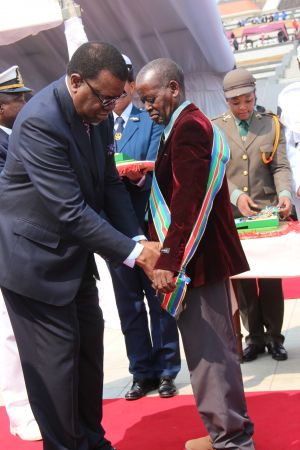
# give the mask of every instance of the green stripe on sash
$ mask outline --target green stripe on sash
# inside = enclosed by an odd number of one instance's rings
[[[216,125],[212,124],[213,132],[213,144],[212,148],[210,170],[204,199],[197,219],[185,248],[180,270],[177,276],[173,278],[176,285],[175,291],[169,294],[160,294],[159,297],[162,307],[169,312],[172,316],[176,316],[180,306],[185,296],[188,284],[191,280],[185,275],[186,267],[195,253],[204,233],[213,204],[214,199],[222,185],[226,167],[230,153],[228,145],[221,131]],[[153,177],[153,181],[149,203],[154,225],[160,242],[163,244],[166,235],[171,222],[170,212],[165,200],[161,192],[154,172]]]

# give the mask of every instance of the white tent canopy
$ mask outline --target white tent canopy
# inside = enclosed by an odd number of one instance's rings
[[[6,45],[22,39],[29,35],[34,35],[43,30],[58,26],[62,21],[61,9],[57,0],[25,0],[14,0],[14,5],[13,10],[11,1],[1,0],[0,7],[0,45]]]
[[[226,110],[222,89],[222,80],[225,73],[233,68],[235,61],[224,32],[220,17],[215,2],[211,0],[137,0],[77,0],[82,9],[82,20],[88,40],[109,41],[130,57],[136,72],[147,62],[158,57],[170,57],[183,67],[185,73],[187,97],[198,105],[210,118]],[[37,90],[64,73],[68,58],[67,45],[65,40],[63,24],[51,29],[59,20],[56,9],[48,28],[51,28],[34,36],[28,36],[19,41],[20,32],[16,28],[15,41],[12,45],[12,30],[0,28],[0,65],[0,69],[4,70],[11,65],[18,64],[27,84],[32,86]],[[25,3],[28,14],[31,3],[35,3],[35,8],[32,12],[32,17],[36,17],[40,9],[45,11],[52,3],[53,12],[58,3],[54,0],[27,0]],[[14,4],[21,3],[25,8],[23,0],[15,0]],[[28,34],[33,33],[28,23]],[[9,4],[8,0],[2,0],[3,4]],[[43,23],[43,28],[48,25]]]

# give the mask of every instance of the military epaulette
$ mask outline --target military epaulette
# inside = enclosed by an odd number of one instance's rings
[[[278,118],[277,114],[273,113],[271,110],[267,110],[263,112],[255,112],[257,118],[265,117],[266,116],[271,118],[276,117]]]
[[[139,122],[140,120],[141,119],[137,116],[130,116],[129,119],[130,120],[133,122]]]
[[[212,121],[214,121],[220,119],[221,119],[226,122],[227,120],[232,118],[231,114],[226,113],[222,113],[222,114],[218,116],[213,118]]]

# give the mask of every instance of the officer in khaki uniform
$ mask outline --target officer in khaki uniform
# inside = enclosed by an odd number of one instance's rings
[[[284,219],[291,213],[291,173],[286,154],[286,148],[283,130],[278,121],[279,143],[274,146],[276,131],[275,119],[273,113],[258,112],[255,108],[256,99],[255,86],[255,79],[250,72],[242,68],[232,70],[226,75],[223,83],[224,93],[230,109],[222,115],[213,120],[224,133],[230,146],[231,154],[226,170],[231,201],[235,217],[255,215],[261,209],[267,206],[276,205],[281,208],[281,215]],[[265,352],[265,346],[275,360],[287,360],[287,353],[283,345],[284,338],[281,333],[284,310],[284,300],[281,279],[245,279],[238,282],[238,294],[239,306],[243,322],[249,334],[246,338],[247,346],[244,351],[243,356],[244,361],[251,361],[257,358],[257,354]]]

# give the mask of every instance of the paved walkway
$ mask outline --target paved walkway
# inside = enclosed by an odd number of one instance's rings
[[[249,363],[242,364],[242,369],[245,391],[251,391],[300,390],[300,300],[285,300],[285,314],[283,330],[285,337],[285,346],[289,353],[289,357],[287,361],[278,362],[272,359],[267,353],[259,355],[258,359]],[[105,350],[104,371],[105,375],[104,394],[104,398],[114,398],[123,397],[125,393],[131,385],[132,379],[128,371],[128,362],[126,354],[123,336],[120,329],[105,328]],[[183,351],[182,349],[182,368],[176,379],[176,384],[180,394],[192,394],[189,380],[189,375]],[[152,395],[158,395],[155,391]]]
[[[285,337],[285,345],[289,353],[289,357],[287,361],[279,362],[273,360],[267,353],[260,355],[257,360],[249,363],[242,364],[242,370],[245,390],[249,391],[300,390],[300,300],[285,300],[285,314],[283,330]],[[123,335],[119,328],[115,317],[105,328],[104,391],[104,398],[114,398],[123,397],[130,386],[132,382],[132,378],[128,371],[128,362],[126,354]],[[182,361],[182,368],[176,379],[176,384],[178,388],[179,394],[192,394],[191,390],[188,371],[184,355],[183,349],[181,349]],[[112,311],[114,307],[113,297],[110,297]],[[2,404],[0,391],[0,405]],[[154,391],[151,395],[158,395]]]

